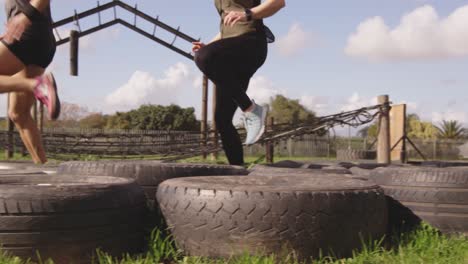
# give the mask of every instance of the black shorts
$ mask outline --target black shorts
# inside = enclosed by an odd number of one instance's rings
[[[46,69],[52,61],[56,50],[56,42],[50,24],[46,23],[38,23],[30,26],[23,34],[20,41],[14,41],[13,43],[9,44],[2,40],[0,41],[25,65],[36,65]]]

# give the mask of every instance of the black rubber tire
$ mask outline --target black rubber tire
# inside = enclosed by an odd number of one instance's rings
[[[20,169],[24,169],[28,166],[32,166],[35,164],[29,161],[0,161],[0,171],[3,170],[11,170]]]
[[[318,169],[296,168],[284,168],[276,167],[269,165],[262,165],[258,164],[251,168],[250,171],[249,176],[285,176],[293,174],[298,175],[304,175],[327,174],[352,174],[349,170],[339,167],[330,167],[332,166],[323,167],[323,169]]]
[[[58,164],[46,164],[40,165],[34,164],[36,165],[31,165],[24,167],[28,170],[38,170],[43,172],[44,173],[53,175],[57,174],[58,166]]]
[[[159,185],[157,195],[162,211],[177,244],[188,255],[216,257],[228,257],[233,255],[282,253],[286,246],[295,251],[300,258],[317,257],[321,248],[325,254],[332,252],[339,257],[350,256],[352,250],[361,247],[361,237],[381,238],[385,233],[387,226],[387,210],[385,196],[379,187],[366,181],[355,180],[338,175],[323,175],[323,177],[312,177],[298,175],[294,177],[268,176],[234,177],[225,176],[181,178],[168,180]]]
[[[36,261],[36,251],[39,250],[42,261],[51,258],[56,263],[90,263],[97,247],[119,258],[124,253],[136,253],[141,251],[144,245],[144,236],[142,228],[142,221],[146,210],[144,192],[133,180],[110,177],[59,176],[39,175],[30,175],[26,176],[0,176],[0,243],[4,251],[23,258],[31,258]]]
[[[348,170],[350,170],[353,176],[354,175],[356,177],[368,180],[370,177],[372,173],[372,170],[368,169],[365,169],[357,167],[352,167]]]
[[[238,166],[201,164],[183,163],[164,163],[160,161],[150,161],[142,160],[136,161],[119,160],[115,161],[75,162],[66,162],[59,165],[57,173],[73,174],[95,176],[109,176],[135,179],[137,183],[142,186],[147,194],[151,195],[146,198],[154,200],[158,185],[165,180],[178,177],[200,176],[223,175],[247,175],[248,171],[244,167]]]
[[[94,176],[109,176],[135,179],[138,184],[143,188],[147,198],[147,203],[150,213],[146,219],[146,223],[147,229],[153,229],[156,223],[160,228],[164,229],[165,225],[160,214],[158,205],[155,201],[156,192],[159,184],[165,180],[178,177],[201,176],[224,175],[247,175],[248,171],[244,167],[225,165],[193,164],[189,163],[164,163],[160,161],[142,160],[115,160],[113,161],[97,161],[87,162],[77,161],[62,163],[58,169],[58,174],[72,174]]]
[[[339,162],[338,165],[345,168],[350,169],[354,167],[357,167],[362,169],[366,169],[370,170],[383,167],[394,166],[401,166],[399,165],[391,165],[379,163],[359,163],[343,162]]]
[[[456,161],[421,161],[423,162],[419,162],[420,167],[421,166],[434,167],[442,168],[453,167],[468,167],[468,162]]]
[[[3,161],[1,162],[0,163],[0,172],[5,170],[9,170],[9,171],[13,170],[26,171],[35,171],[44,173],[49,174],[55,174],[58,166],[57,164],[44,164],[46,165],[34,164],[33,162],[29,161]]]
[[[343,161],[362,160],[375,160],[377,156],[376,151],[361,150],[349,149],[338,149],[337,152],[337,160]]]
[[[3,170],[4,169],[0,170],[0,177],[6,176],[21,175],[32,175],[45,174],[43,171],[39,170],[33,170],[21,169]]]
[[[300,162],[289,160],[284,160],[268,165],[272,167],[285,168],[300,168],[305,164]]]
[[[463,233],[468,234],[468,167],[448,168],[409,167],[405,168],[390,167],[377,169],[372,172],[371,179],[383,188],[390,201],[390,226],[394,229],[400,229],[403,222],[410,228],[416,224],[422,219],[445,233]]]

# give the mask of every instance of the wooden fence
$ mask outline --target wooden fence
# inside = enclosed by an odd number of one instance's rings
[[[77,129],[46,129],[43,134],[44,147],[49,154],[99,155],[104,156],[151,155],[159,154],[166,155],[175,152],[179,153],[200,147],[200,132],[173,131],[125,130]],[[336,156],[336,149],[374,149],[372,142],[362,138],[328,137],[321,137],[313,135],[305,135],[276,142],[274,146],[274,155],[285,157],[317,157],[332,158]],[[428,159],[456,159],[468,157],[468,140],[412,140]],[[265,146],[260,144],[245,148],[245,154],[253,156],[265,155]],[[18,133],[14,132],[14,151],[19,152],[26,152]],[[7,141],[8,131],[0,131],[0,150],[5,150],[9,148]],[[408,145],[407,153],[410,159],[421,159],[415,149]]]

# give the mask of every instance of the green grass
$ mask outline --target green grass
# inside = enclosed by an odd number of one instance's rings
[[[468,264],[468,237],[447,236],[439,234],[436,230],[427,225],[422,225],[417,231],[391,238],[395,247],[386,247],[380,242],[365,243],[362,250],[354,253],[352,258],[344,259],[337,259],[328,256],[314,261],[313,264],[399,264]],[[146,253],[138,256],[132,256],[128,255],[118,259],[113,258],[103,252],[98,251],[96,264],[152,264],[156,263],[185,264],[220,264],[224,263],[233,264],[304,264],[290,255],[278,260],[277,256],[251,256],[247,254],[234,258],[219,260],[184,256],[176,247],[172,240],[158,231],[154,231]],[[12,257],[2,253],[0,257],[0,264],[31,264],[32,262],[22,260],[16,257]],[[182,160],[182,162],[197,162],[221,164],[227,164],[226,158],[220,155],[219,160],[213,161],[209,158],[205,160],[199,157]],[[328,161],[330,159],[320,159],[308,157],[297,158],[283,157],[276,157],[275,161],[285,160]],[[247,166],[265,162],[264,157],[246,157]],[[85,160],[99,160],[97,156],[86,156]],[[15,160],[29,159],[16,153]],[[5,156],[0,152],[0,159]],[[149,158],[157,159],[157,157],[144,157]]]
[[[362,250],[358,252],[354,252],[353,257],[346,259],[336,259],[332,257],[323,257],[317,260],[307,262],[303,261],[299,261],[291,254],[279,260],[275,255],[265,256],[251,256],[247,254],[235,258],[214,260],[205,258],[183,256],[181,252],[177,250],[173,242],[168,238],[162,238],[160,231],[153,232],[153,234],[149,249],[147,253],[143,255],[134,257],[128,256],[120,260],[114,259],[104,253],[100,252],[97,264],[143,264],[158,263],[191,264],[219,264],[223,263],[234,264],[274,264],[278,263],[291,264],[301,264],[305,263],[324,264],[394,264],[398,263],[405,264],[464,264],[468,263],[468,238],[457,236],[448,236],[442,235],[436,230],[429,226],[424,224],[417,230],[411,233],[400,236],[392,239],[396,242],[394,247],[387,248],[382,245],[382,241],[378,241],[365,244]]]
[[[338,259],[328,256],[311,261],[298,261],[292,253],[281,258],[274,255],[264,256],[252,256],[247,254],[227,259],[211,259],[199,257],[191,257],[185,256],[176,247],[170,236],[166,236],[158,230],[153,231],[147,252],[137,256],[126,255],[118,259],[110,256],[104,252],[97,250],[97,256],[93,264],[155,264],[159,263],[168,264],[275,264],[306,264],[310,263],[317,264],[468,264],[468,237],[442,235],[436,230],[428,225],[424,224],[414,232],[392,238],[394,247],[383,246],[383,240],[365,243],[362,249],[353,253],[352,257],[345,259]],[[9,256],[4,253],[0,255],[0,264],[34,264],[30,261],[24,261],[16,257]],[[38,264],[54,264],[50,260]]]

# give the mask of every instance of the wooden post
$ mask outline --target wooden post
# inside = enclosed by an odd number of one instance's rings
[[[202,106],[201,135],[202,145],[205,146],[207,145],[207,125],[208,127],[207,121],[207,117],[208,113],[207,109],[208,105],[207,106],[208,98],[208,78],[205,76],[203,76],[202,91]],[[203,159],[206,159],[207,155],[206,153],[203,153]]]
[[[78,76],[78,64],[79,44],[79,32],[75,30],[71,30],[70,33],[70,74],[73,76]]]
[[[14,126],[12,120],[7,116],[7,132],[8,130],[7,137],[7,148],[5,151],[6,159],[8,159],[13,158],[14,148],[14,136],[13,138]],[[10,103],[10,98],[8,93],[7,98],[7,114],[8,112],[8,111]]]
[[[212,137],[214,147],[216,148],[219,146],[218,141],[219,141],[218,136],[217,126],[215,117],[216,111],[216,107],[217,107],[216,103],[217,89],[216,85],[213,84],[212,106],[212,128],[213,132]],[[216,161],[218,158],[218,154],[217,152],[213,152],[211,155],[211,159],[212,161]]]
[[[266,162],[271,164],[272,163],[274,162],[274,142],[268,141],[266,144]],[[269,132],[273,130],[274,119],[275,118],[271,117],[267,119],[267,124],[266,131]]]
[[[407,136],[406,135],[406,104],[401,104],[399,105],[392,105],[389,116],[390,118],[390,138],[391,154],[391,158],[392,162],[397,161],[405,164],[406,156],[405,158]]]
[[[389,112],[390,108],[389,97],[388,95],[383,95],[378,97],[378,103],[383,105],[379,118],[379,132],[377,146],[377,162],[384,164],[390,164],[390,133]]]

